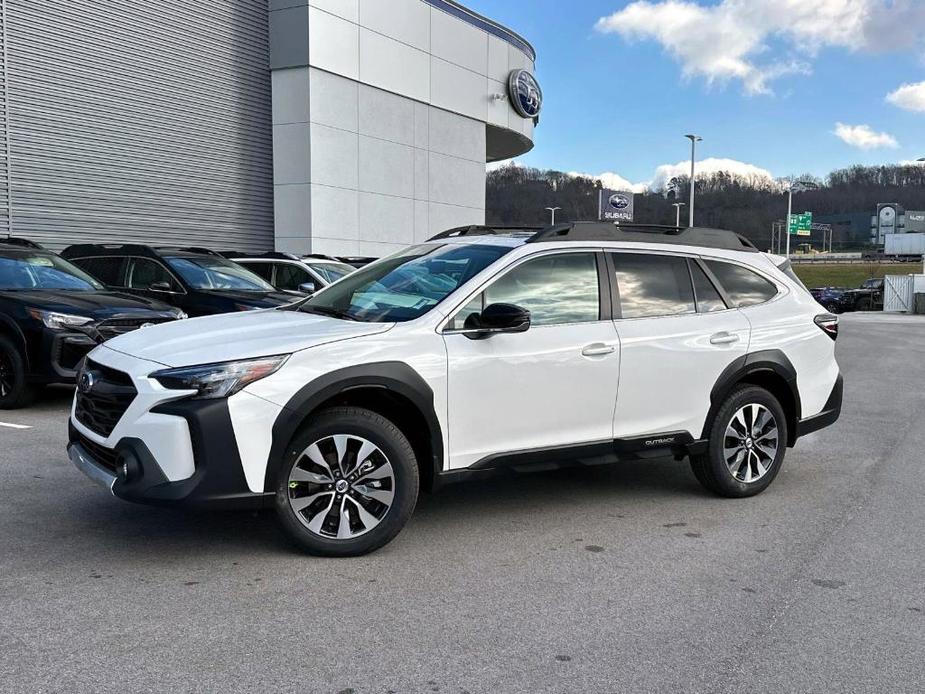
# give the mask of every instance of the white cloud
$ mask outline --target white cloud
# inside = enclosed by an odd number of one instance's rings
[[[704,77],[708,83],[739,80],[748,94],[771,93],[769,83],[787,74],[811,72],[810,60],[820,49],[833,46],[851,50],[900,50],[921,42],[923,37],[917,29],[925,18],[925,4],[918,0],[722,0],[716,4],[702,5],[690,0],[637,0],[611,15],[600,18],[595,27],[599,32],[616,34],[625,39],[655,40],[680,63],[684,77]]]
[[[570,175],[587,177],[601,181],[604,187],[616,190],[627,190],[638,193],[650,190],[660,191],[665,189],[672,178],[690,176],[690,161],[686,160],[673,164],[664,164],[657,167],[651,180],[634,183],[619,174],[611,172],[592,174],[570,172]],[[696,162],[696,175],[726,172],[751,179],[754,183],[773,182],[774,178],[770,171],[745,162],[724,158],[708,158]]]
[[[870,150],[880,148],[898,148],[899,144],[893,136],[884,132],[877,132],[867,125],[848,125],[838,122],[833,133],[848,145],[864,150]]]
[[[886,100],[890,103],[906,110],[917,112],[925,112],[925,81],[917,83],[905,83],[895,90],[887,95]]]
[[[634,183],[614,172],[605,172],[598,174],[593,174],[574,172],[567,172],[572,176],[589,178],[600,181],[603,187],[613,190],[628,191],[639,193],[645,192],[648,188],[648,183]]]

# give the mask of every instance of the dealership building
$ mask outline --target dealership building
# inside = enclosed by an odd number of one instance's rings
[[[0,81],[0,234],[30,238],[54,249],[76,242],[130,242],[258,251],[270,250],[380,256],[449,227],[485,221],[485,163],[509,158],[530,150],[543,96],[533,75],[535,52],[528,42],[511,30],[450,0],[137,0],[0,0],[3,68]]]

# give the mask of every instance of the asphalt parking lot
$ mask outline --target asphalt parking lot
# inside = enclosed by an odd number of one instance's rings
[[[316,559],[295,553],[266,514],[200,514],[130,505],[108,496],[71,467],[64,453],[69,392],[53,390],[32,410],[0,413],[0,422],[32,428],[0,427],[0,692],[255,691],[346,692],[546,692],[739,691],[906,692],[925,690],[925,319],[853,314],[844,318],[837,356],[846,377],[846,402],[838,425],[801,440],[770,490],[751,500],[722,500],[704,493],[685,464],[663,461],[542,474],[459,485],[422,499],[414,518],[397,540],[372,556],[345,560]]]

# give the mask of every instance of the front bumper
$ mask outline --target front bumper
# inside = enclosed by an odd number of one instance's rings
[[[171,482],[164,473],[164,468],[141,439],[130,437],[123,438],[111,449],[97,444],[70,423],[68,453],[73,464],[93,481],[109,489],[114,496],[127,501],[151,505],[180,506],[202,508],[261,508],[269,495],[249,491],[244,475],[225,401],[181,402],[169,404],[170,413],[187,419],[194,444],[195,471],[189,478]]]

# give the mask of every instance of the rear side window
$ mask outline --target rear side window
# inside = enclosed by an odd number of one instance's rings
[[[733,305],[739,308],[751,306],[763,303],[777,295],[778,289],[775,285],[758,274],[741,266],[725,262],[706,260],[706,265],[719,281]]]
[[[71,260],[71,262],[104,284],[110,286],[120,287],[125,286],[123,280],[123,269],[125,262],[125,257],[88,257]]]
[[[276,281],[275,286],[281,289],[288,290],[298,290],[300,285],[311,282],[315,284],[314,279],[307,270],[300,266],[293,264],[280,263],[276,265]]]
[[[688,314],[696,312],[694,297],[687,260],[681,257],[642,254],[616,253],[612,255],[619,292],[622,318],[639,318]]]
[[[272,278],[273,264],[268,262],[252,262],[252,263],[236,261],[237,262],[249,270],[268,282],[272,282]]]

